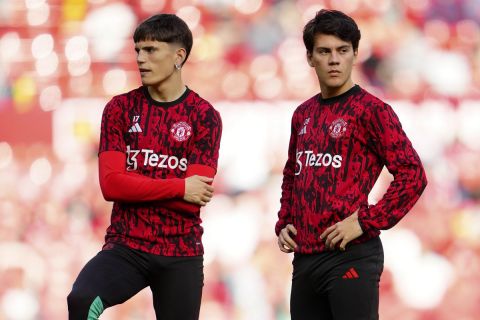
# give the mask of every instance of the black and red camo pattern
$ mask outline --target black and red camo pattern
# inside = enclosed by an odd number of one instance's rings
[[[165,103],[157,102],[150,97],[145,87],[141,87],[127,93],[114,97],[105,107],[102,118],[99,152],[108,151],[118,151],[125,152],[127,156],[126,170],[157,179],[184,178],[189,165],[196,164],[206,165],[216,170],[217,166],[222,128],[221,116],[210,104],[189,88],[177,101]],[[202,236],[203,232],[200,215],[166,208],[158,201],[129,203],[116,201],[113,206],[110,225],[107,230],[104,248],[108,248],[114,244],[120,244],[149,253],[168,256],[195,256],[203,254]]]
[[[288,224],[293,224],[298,232],[295,238],[298,248],[294,251],[302,253],[315,253],[325,251],[325,245],[320,236],[326,228],[344,219],[358,209],[359,221],[364,234],[351,243],[360,243],[379,235],[380,230],[390,228],[400,221],[414,205],[419,198],[427,184],[425,173],[419,157],[402,128],[399,119],[390,106],[367,92],[357,85],[344,94],[330,99],[322,99],[320,93],[306,101],[297,108],[292,118],[291,135],[287,160],[283,173],[281,205],[275,229],[277,235]],[[385,165],[394,178],[382,199],[375,205],[368,205],[368,196]]]

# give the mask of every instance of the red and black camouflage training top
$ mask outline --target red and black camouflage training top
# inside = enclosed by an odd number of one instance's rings
[[[222,127],[220,115],[210,104],[196,93],[188,88],[180,98],[171,102],[158,102],[151,98],[146,87],[142,86],[129,92],[112,98],[103,111],[99,152],[108,151],[116,151],[125,152],[127,157],[126,170],[156,179],[184,178],[189,165],[196,164],[206,165],[216,170],[217,165]],[[161,201],[139,202],[131,203],[115,201],[112,208],[111,223],[107,230],[104,248],[112,244],[120,244],[149,253],[168,256],[194,256],[203,254],[201,219],[198,212],[194,214],[178,210],[169,209],[162,206]]]
[[[326,247],[320,236],[326,228],[344,219],[359,209],[358,216],[364,234],[350,243],[360,243],[379,235],[381,229],[391,228],[410,210],[420,196],[427,184],[425,173],[420,159],[402,128],[398,118],[390,106],[357,85],[346,92],[336,97],[324,99],[318,94],[306,101],[297,108],[292,117],[291,134],[287,161],[283,173],[281,205],[275,229],[277,235],[288,224],[293,224],[298,232],[294,239],[298,246],[295,252],[310,254],[325,251]],[[381,200],[375,205],[368,205],[368,196],[384,165],[395,178]]]

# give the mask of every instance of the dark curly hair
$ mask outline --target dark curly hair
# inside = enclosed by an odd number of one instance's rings
[[[323,9],[316,13],[316,16],[305,25],[303,32],[303,39],[307,52],[310,53],[314,50],[314,41],[315,35],[320,34],[334,35],[344,41],[351,42],[354,51],[358,50],[359,41],[361,37],[360,31],[356,23],[353,19],[340,11]]]

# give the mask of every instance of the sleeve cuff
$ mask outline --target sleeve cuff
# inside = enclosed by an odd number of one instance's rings
[[[288,223],[286,221],[280,220],[276,223],[275,228],[275,232],[277,236],[278,236],[280,232]]]
[[[187,170],[186,175],[188,177],[195,175],[198,175],[205,176],[213,178],[216,174],[216,168],[211,167],[211,166],[200,164],[190,164]]]
[[[367,222],[368,217],[368,213],[369,207],[367,206],[363,206],[359,209],[358,214],[358,221],[363,232],[366,233],[371,229],[370,225]]]

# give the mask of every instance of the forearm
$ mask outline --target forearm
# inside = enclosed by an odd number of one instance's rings
[[[138,174],[126,171],[125,166],[125,156],[122,152],[109,151],[103,152],[99,155],[99,175],[100,185],[104,198],[108,201],[135,202],[164,200],[183,197],[185,188],[185,183],[183,179],[174,178],[170,179],[154,179]]]
[[[381,200],[375,205],[360,208],[358,215],[360,224],[363,231],[367,231],[372,228],[379,230],[389,229],[399,222],[410,210],[421,196],[427,184],[427,181],[423,167],[419,161],[410,166],[401,168],[394,176],[394,178]]]
[[[278,213],[278,220],[275,226],[275,232],[277,236],[284,227],[292,221],[291,216],[291,207],[293,195],[293,187],[295,174],[296,160],[296,147],[297,143],[296,138],[298,136],[296,128],[296,116],[295,112],[292,118],[290,140],[289,139],[288,157],[283,172],[283,179],[281,189],[282,189],[282,193],[280,201],[281,205],[280,209]]]
[[[135,175],[130,173],[120,174],[122,173],[112,173],[102,178],[100,184],[103,196],[108,201],[132,202],[155,201],[182,197],[184,192],[184,180],[175,178],[173,179],[153,179],[139,175]]]
[[[178,198],[179,199],[174,199],[162,202],[162,206],[166,208],[178,211],[194,214],[198,214],[200,210],[201,206],[196,204],[194,204]],[[203,165],[193,164],[188,167],[186,174],[186,178],[196,175],[203,176],[211,178],[214,178],[216,171],[214,168]]]
[[[368,131],[369,149],[375,153],[379,165],[385,165],[394,178],[381,200],[375,206],[362,206],[359,211],[359,222],[364,232],[372,228],[377,229],[390,229],[404,217],[417,201],[425,188],[427,183],[425,172],[420,159],[412,144],[406,135],[397,116],[388,104],[383,104],[370,109],[365,120]]]
[[[285,166],[283,173],[282,191],[282,195],[280,201],[281,205],[280,209],[278,213],[278,220],[275,226],[275,232],[278,237],[280,232],[287,224],[291,223],[291,213],[292,193],[293,189],[294,173],[293,171],[294,167],[292,161],[288,160]]]

